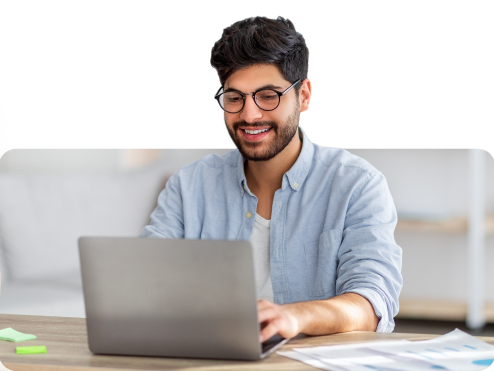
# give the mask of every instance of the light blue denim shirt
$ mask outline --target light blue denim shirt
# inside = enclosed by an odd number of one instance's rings
[[[377,332],[391,332],[394,328],[394,317],[398,311],[398,299],[402,284],[401,267],[402,251],[393,238],[397,219],[396,210],[384,176],[366,161],[342,149],[321,147],[310,142],[304,133],[301,153],[292,168],[284,174],[281,188],[275,192],[272,209],[270,239],[270,264],[275,303],[281,304],[325,299],[346,293],[357,293],[369,300],[380,320]],[[248,187],[244,172],[244,160],[237,149],[222,156],[212,154],[182,168],[169,179],[164,190],[159,195],[157,207],[151,215],[151,223],[140,232],[140,237],[169,238],[249,240],[254,227],[257,199]]]

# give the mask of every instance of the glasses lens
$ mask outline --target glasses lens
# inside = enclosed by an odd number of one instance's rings
[[[236,112],[240,111],[243,107],[243,97],[239,94],[235,92],[228,92],[223,94],[222,94],[219,99],[220,104],[223,109],[229,112],[235,113]]]
[[[258,91],[256,94],[256,101],[259,107],[265,110],[272,110],[276,108],[279,104],[280,100],[280,98],[276,91],[270,90],[261,90],[263,91]]]

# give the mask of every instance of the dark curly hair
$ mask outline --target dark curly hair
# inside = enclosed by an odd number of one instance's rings
[[[299,79],[307,79],[308,69],[308,60],[309,52],[302,35],[296,31],[294,25],[290,20],[279,17],[275,20],[264,17],[251,17],[237,22],[223,30],[222,37],[213,45],[211,56],[211,65],[217,70],[222,86],[233,73],[243,68],[256,64],[274,64],[286,80],[292,83]],[[295,87],[298,93],[300,84]]]

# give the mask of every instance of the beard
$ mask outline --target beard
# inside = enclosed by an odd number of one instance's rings
[[[235,122],[231,129],[226,125],[229,134],[239,151],[246,160],[253,161],[267,161],[273,158],[282,151],[291,141],[297,132],[300,112],[297,106],[293,113],[289,116],[284,124],[280,126],[276,121],[260,121],[253,124],[247,124],[244,120]],[[239,133],[241,126],[256,127],[270,127],[270,130],[276,135],[269,144],[269,148],[262,150],[259,149],[264,143],[252,142],[247,142]]]

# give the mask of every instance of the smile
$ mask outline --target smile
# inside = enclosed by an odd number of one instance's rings
[[[258,130],[247,130],[241,129],[243,130],[248,134],[255,134],[264,133],[264,132],[269,130],[270,129],[272,129],[270,128],[268,129]]]
[[[241,136],[248,142],[254,143],[255,142],[262,142],[265,138],[269,136],[271,131],[272,127],[267,127],[265,126],[258,129],[255,129],[255,127],[250,127],[240,128]]]

